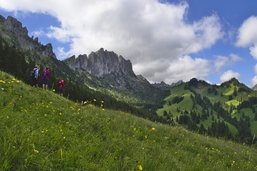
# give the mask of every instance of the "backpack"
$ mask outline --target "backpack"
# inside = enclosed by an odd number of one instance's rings
[[[32,78],[36,78],[35,77],[36,68],[34,68],[31,75]]]

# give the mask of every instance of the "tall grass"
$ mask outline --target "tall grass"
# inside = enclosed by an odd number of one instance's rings
[[[256,170],[257,166],[256,149],[241,145],[228,141],[208,137],[195,134],[178,127],[171,127],[139,118],[123,112],[108,110],[96,107],[91,104],[77,104],[57,95],[50,90],[46,91],[39,88],[32,88],[15,79],[11,76],[1,72],[0,74],[0,170],[111,170],[151,170],[155,171],[184,170]]]

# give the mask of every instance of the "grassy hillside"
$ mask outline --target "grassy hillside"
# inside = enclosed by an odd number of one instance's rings
[[[165,105],[157,111],[159,116],[187,126],[190,129],[196,130],[202,133],[208,133],[209,135],[220,136],[237,140],[241,142],[245,142],[250,144],[257,141],[254,138],[257,133],[256,125],[257,121],[257,104],[256,106],[257,99],[257,95],[255,91],[253,91],[243,84],[239,83],[235,78],[219,86],[209,84],[203,81],[192,79],[190,81],[171,88],[169,96],[165,98]]]
[[[256,170],[257,166],[256,149],[226,141],[203,136],[189,132],[180,127],[172,127],[150,122],[141,118],[136,117],[126,113],[98,108],[89,103],[83,105],[74,103],[50,91],[44,91],[39,88],[33,88],[0,71],[0,157],[0,170],[70,170],[74,169],[83,170]]]

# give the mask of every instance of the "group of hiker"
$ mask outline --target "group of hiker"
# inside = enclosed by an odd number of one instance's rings
[[[36,87],[38,87],[41,82],[42,84],[43,89],[47,90],[48,89],[49,81],[50,78],[52,73],[51,69],[48,67],[44,67],[42,71],[43,72],[40,72],[40,68],[39,65],[35,65],[35,66],[31,72],[32,81],[32,85]],[[59,79],[57,84],[58,86],[59,93],[62,97],[63,96],[64,88],[64,81],[63,79]]]

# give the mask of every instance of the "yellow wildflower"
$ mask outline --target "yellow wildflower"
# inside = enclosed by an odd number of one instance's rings
[[[157,130],[153,127],[150,129],[153,131]]]
[[[1,83],[5,84],[6,82],[4,80],[0,80],[0,84]]]
[[[143,169],[142,165],[140,164],[137,166],[138,170],[138,171],[142,171]]]
[[[35,149],[32,150],[36,153],[39,153],[39,151]]]

